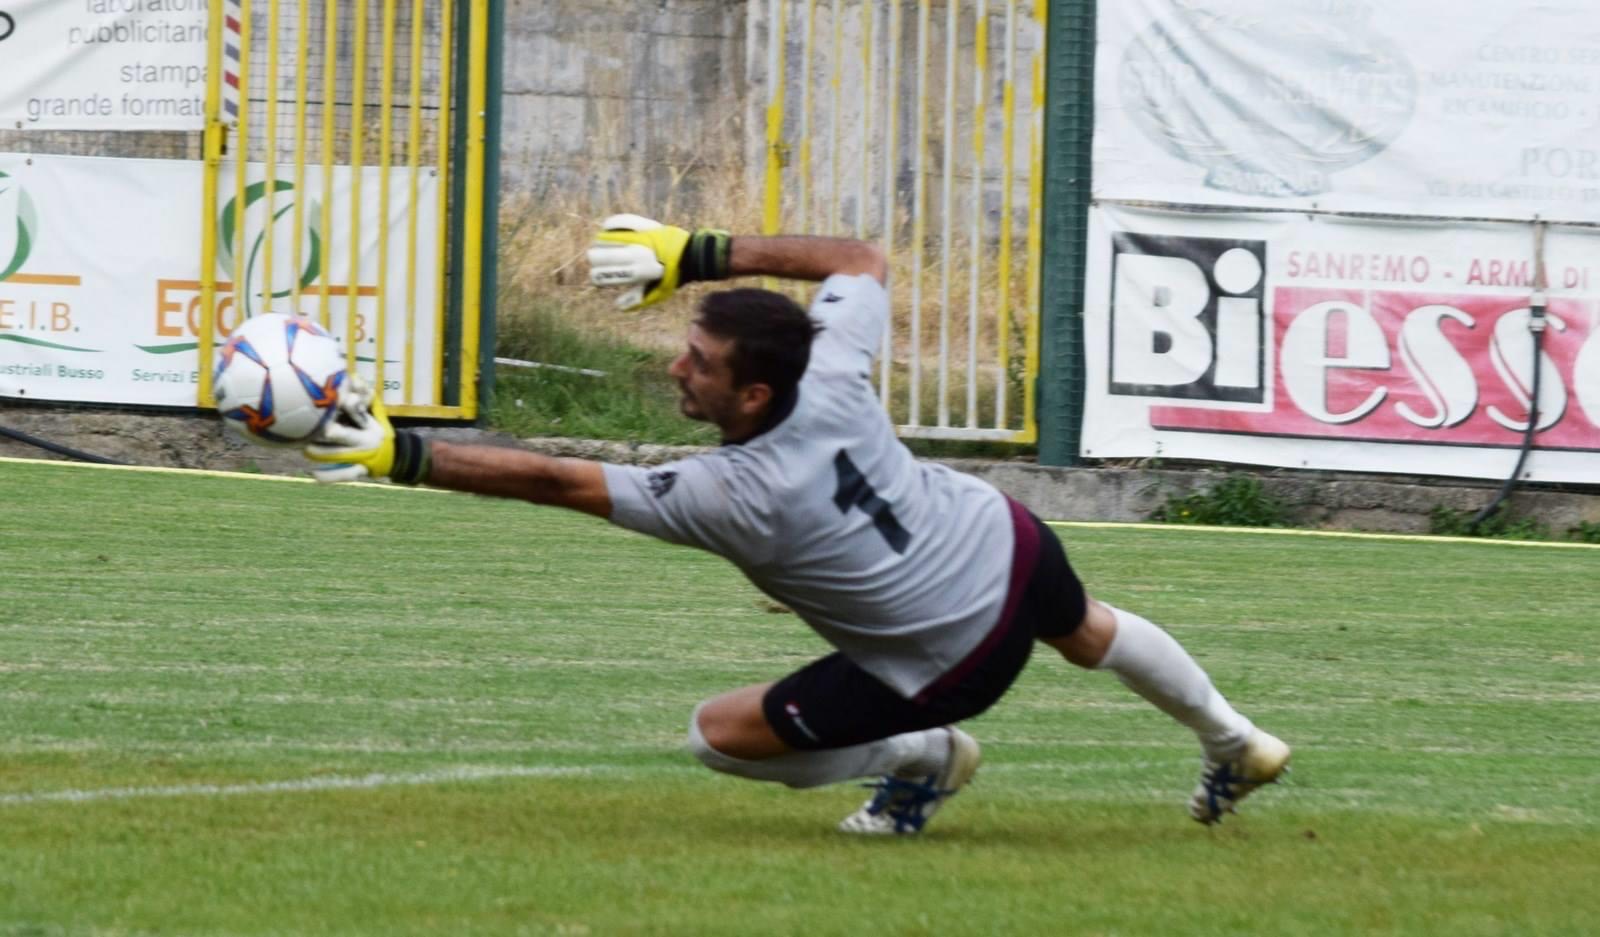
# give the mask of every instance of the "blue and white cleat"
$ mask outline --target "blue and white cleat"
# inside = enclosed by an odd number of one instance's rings
[[[1263,785],[1277,782],[1288,769],[1291,752],[1290,747],[1279,739],[1263,731],[1255,730],[1238,755],[1228,761],[1217,761],[1207,758],[1200,781],[1192,794],[1188,807],[1190,815],[1197,821],[1208,825],[1219,823],[1225,813],[1234,813],[1237,803]]]
[[[945,765],[939,772],[917,779],[908,779],[887,775],[867,786],[877,790],[871,799],[839,824],[840,831],[861,835],[914,835],[920,833],[927,822],[949,798],[953,796],[973,778],[981,759],[980,746],[970,735],[955,727],[946,727],[950,749]]]

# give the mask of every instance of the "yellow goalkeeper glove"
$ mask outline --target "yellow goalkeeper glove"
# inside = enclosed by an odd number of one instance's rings
[[[425,481],[431,465],[430,442],[413,432],[393,429],[381,399],[368,383],[352,375],[341,389],[337,413],[304,450],[306,457],[323,465],[312,470],[312,476],[321,482],[332,483],[386,477],[403,484],[415,484]]]
[[[620,214],[606,218],[588,253],[591,281],[595,286],[627,288],[616,305],[627,310],[654,304],[670,297],[680,285],[700,280],[724,279],[728,276],[731,236],[725,231],[703,228],[692,232],[633,214]]]

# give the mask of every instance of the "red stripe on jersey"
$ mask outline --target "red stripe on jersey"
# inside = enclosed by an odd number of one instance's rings
[[[1001,614],[996,624],[977,646],[949,671],[919,692],[913,701],[922,703],[958,683],[982,662],[1009,632],[1030,579],[1036,567],[1040,553],[1040,535],[1038,527],[1025,507],[1006,495],[1006,501],[1011,514],[1015,539],[1014,553],[1006,597]]]

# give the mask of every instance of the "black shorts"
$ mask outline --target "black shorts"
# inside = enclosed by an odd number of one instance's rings
[[[1005,694],[1028,661],[1035,638],[1064,638],[1077,628],[1087,612],[1087,597],[1054,532],[1019,504],[1009,499],[1017,541],[1007,598],[1000,619],[974,651],[911,700],[905,698],[836,651],[779,680],[762,698],[765,717],[778,736],[796,750],[814,750],[844,747],[958,722],[982,713]]]

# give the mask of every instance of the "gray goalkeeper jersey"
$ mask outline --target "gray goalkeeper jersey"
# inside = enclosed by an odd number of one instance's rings
[[[919,462],[900,442],[870,383],[871,364],[888,317],[888,295],[874,277],[834,276],[823,283],[810,312],[825,328],[816,339],[793,409],[781,422],[751,440],[655,468],[605,465],[614,523],[667,541],[706,549],[735,563],[761,591],[788,606],[845,656],[909,699],[969,654],[997,622],[1005,601],[1014,546],[1012,515],[1001,493],[986,483],[935,464]]]

